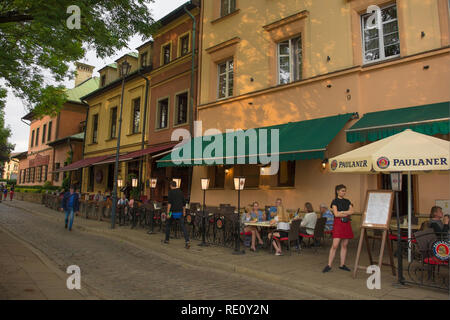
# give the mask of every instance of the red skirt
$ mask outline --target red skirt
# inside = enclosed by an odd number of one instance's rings
[[[332,237],[334,238],[345,239],[353,239],[354,236],[352,230],[351,226],[351,222],[347,222],[345,223],[341,221],[341,218],[335,218],[334,221]]]

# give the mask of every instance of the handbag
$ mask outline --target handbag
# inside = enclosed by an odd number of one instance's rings
[[[350,222],[351,220],[351,218],[347,217],[343,217],[342,219],[341,217],[341,222],[346,223]]]

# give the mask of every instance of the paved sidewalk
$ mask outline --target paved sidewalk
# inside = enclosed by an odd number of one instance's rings
[[[76,290],[69,290],[66,286],[66,280],[69,275],[64,273],[52,266],[50,261],[38,253],[32,248],[8,232],[0,228],[0,300],[44,300],[48,299],[55,300],[73,300],[96,299],[86,289]]]
[[[245,255],[232,255],[232,249],[214,246],[206,247],[199,247],[197,241],[192,241],[191,249],[185,250],[183,239],[173,239],[169,245],[160,244],[163,237],[162,232],[151,235],[146,234],[146,230],[139,228],[131,230],[129,226],[118,227],[112,231],[109,222],[102,222],[76,217],[74,223],[74,232],[90,232],[110,238],[120,239],[138,247],[148,248],[155,254],[179,263],[207,267],[224,271],[237,273],[269,282],[283,285],[329,299],[418,299],[445,300],[449,298],[447,292],[413,286],[399,290],[391,285],[396,281],[389,267],[382,267],[381,290],[368,290],[366,282],[369,275],[360,270],[357,279],[353,279],[351,273],[343,271],[338,269],[339,257],[337,253],[332,271],[327,274],[322,274],[322,269],[326,265],[330,240],[316,253],[311,249],[305,249],[299,254],[295,253],[278,257],[270,254],[264,249],[254,253],[247,250]],[[38,214],[46,218],[58,221],[63,226],[63,215],[42,205],[19,201],[4,204],[26,210],[31,213]],[[357,243],[356,239],[350,243],[346,265],[353,268]],[[367,255],[363,253],[361,259],[361,265],[368,265]],[[384,261],[388,261],[387,256]]]

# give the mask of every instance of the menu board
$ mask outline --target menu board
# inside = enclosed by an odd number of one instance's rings
[[[374,190],[370,191],[367,191],[366,199],[366,203],[365,210],[363,215],[362,224],[363,227],[376,228],[388,228],[390,221],[391,214],[392,210],[393,200],[393,192],[389,190]]]

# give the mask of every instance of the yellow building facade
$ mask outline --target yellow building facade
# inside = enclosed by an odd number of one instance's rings
[[[447,0],[422,1],[418,0],[383,1],[349,0],[338,1],[318,0],[257,1],[239,0],[226,2],[235,4],[234,8],[226,7],[221,0],[202,1],[200,76],[197,120],[202,121],[203,129],[217,128],[223,132],[227,129],[246,129],[315,119],[349,113],[357,113],[360,119],[368,113],[449,102],[450,98],[449,4]],[[382,189],[386,178],[380,175],[332,174],[327,166],[322,168],[322,159],[310,159],[284,165],[282,175],[290,177],[288,185],[279,183],[280,179],[260,176],[259,168],[232,166],[207,167],[203,166],[194,167],[191,201],[202,202],[200,178],[207,176],[213,179],[221,178],[208,193],[208,205],[237,202],[232,180],[234,176],[244,174],[253,184],[241,194],[242,203],[246,205],[258,200],[260,205],[273,204],[280,196],[287,208],[302,209],[306,201],[311,202],[317,211],[321,202],[329,205],[334,196],[334,186],[343,182],[348,188],[348,197],[355,205],[356,211],[362,211],[367,189]],[[430,174],[413,177],[414,212],[426,215],[437,199],[450,199],[450,183],[449,174]],[[346,136],[348,131],[359,119],[353,116],[326,148],[324,160],[371,142],[348,142]],[[370,5],[379,6],[382,26],[378,34],[370,30],[368,9]],[[448,133],[435,135],[448,140]]]
[[[84,151],[84,161],[95,160],[83,169],[82,193],[112,192],[114,184],[114,163],[117,147],[117,140],[119,132],[119,124],[122,93],[122,78],[120,72],[120,67],[125,60],[131,65],[129,73],[125,80],[123,100],[122,121],[120,140],[120,155],[128,154],[135,151],[141,150],[143,143],[145,147],[148,139],[148,134],[143,133],[144,127],[144,117],[146,81],[141,74],[148,78],[149,67],[147,63],[141,63],[142,53],[147,53],[151,47],[151,41],[138,48],[139,53],[132,53],[119,58],[116,62],[105,67],[100,70],[100,88],[84,98],[89,106]],[[119,164],[119,171],[118,178],[125,184],[135,178],[139,178],[142,159],[138,158],[125,161],[121,158]],[[145,165],[142,166],[145,174]]]

